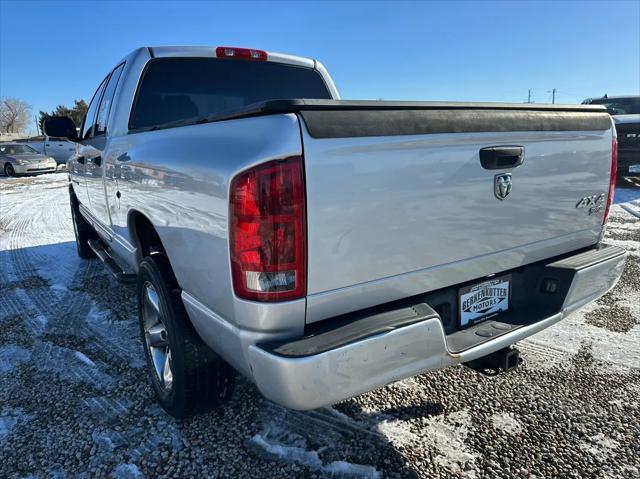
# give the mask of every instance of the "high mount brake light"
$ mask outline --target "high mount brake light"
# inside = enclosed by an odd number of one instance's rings
[[[259,165],[237,175],[231,182],[229,225],[230,249],[234,291],[239,298],[261,301],[277,301],[303,298],[306,292],[306,237],[305,190],[302,157],[291,157],[284,160],[274,161]]]
[[[267,53],[261,50],[232,47],[226,47],[222,46],[216,48],[216,58],[229,58],[250,60],[259,61],[267,61]]]
[[[613,201],[615,192],[615,188],[617,177],[618,151],[618,145],[617,136],[614,134],[612,141],[612,146],[611,167],[609,187],[608,195],[603,218],[603,225],[607,223],[611,205]]]

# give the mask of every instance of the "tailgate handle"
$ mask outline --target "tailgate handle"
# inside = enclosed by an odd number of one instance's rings
[[[524,147],[520,146],[494,146],[480,149],[480,161],[483,168],[488,169],[498,169],[513,168],[521,165],[524,160]]]

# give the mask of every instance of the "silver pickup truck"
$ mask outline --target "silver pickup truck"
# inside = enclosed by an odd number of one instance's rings
[[[267,398],[290,408],[312,410],[426,371],[463,363],[484,373],[502,373],[520,362],[514,343],[556,323],[580,307],[600,297],[616,284],[624,265],[624,250],[600,243],[615,189],[616,137],[611,118],[602,106],[364,101],[342,101],[325,68],[315,60],[258,50],[222,47],[163,47],[136,49],[107,74],[93,97],[78,139],[71,120],[59,117],[45,120],[44,132],[78,142],[76,154],[69,159],[70,199],[78,253],[83,258],[98,256],[118,280],[136,282],[141,333],[153,386],[163,408],[178,418],[212,407],[228,396],[236,370],[250,378]]]

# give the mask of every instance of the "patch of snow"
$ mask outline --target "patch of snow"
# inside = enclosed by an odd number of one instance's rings
[[[314,470],[320,470],[322,467],[322,462],[319,457],[317,451],[308,451],[300,446],[292,446],[279,444],[271,442],[265,439],[262,434],[256,434],[250,439],[251,443],[261,448],[268,454],[272,455],[289,462],[305,465]]]
[[[45,477],[49,477],[52,479],[68,479],[69,476],[68,476],[64,470],[58,468],[54,468],[52,469],[48,469],[47,472],[47,476]]]
[[[354,464],[343,460],[335,461],[325,464],[319,456],[323,449],[313,450],[307,450],[306,438],[288,431],[279,429],[275,426],[262,433],[255,434],[248,442],[260,451],[270,457],[274,457],[288,462],[305,466],[326,476],[345,478],[354,478],[377,479],[382,477],[380,471],[369,465]]]
[[[115,321],[111,320],[111,311],[100,309],[97,305],[93,304],[86,316],[86,323],[95,346],[129,363],[132,368],[140,368],[145,366],[144,352],[139,337],[139,329],[137,318],[124,321]]]
[[[113,474],[114,479],[130,479],[139,478],[143,477],[142,473],[141,473],[136,465],[132,464],[119,464],[116,468]]]
[[[15,416],[4,415],[0,415],[0,440],[2,440],[8,436],[12,430],[16,425],[19,419]]]
[[[327,408],[322,408],[332,415],[339,419],[345,423],[349,424],[354,422],[352,418],[334,408],[330,407],[325,407]]]
[[[96,367],[96,364],[89,358],[86,355],[79,351],[75,351],[74,355],[81,361],[86,364],[92,367]]]
[[[419,387],[419,384],[415,378],[411,377],[410,377],[392,384],[394,385],[393,386],[403,390],[414,390]]]
[[[96,422],[107,423],[117,421],[119,417],[128,413],[130,405],[130,403],[127,399],[121,398],[113,398],[101,396],[85,399],[84,398],[83,402]]]
[[[400,420],[383,420],[377,424],[378,431],[384,436],[396,447],[406,447],[419,444],[421,440],[418,436],[411,431],[407,422]]]
[[[573,313],[558,323],[521,342],[525,347],[529,345],[540,350],[547,348],[568,353],[575,355],[586,344],[590,344],[593,357],[597,360],[607,363],[611,371],[617,370],[636,369],[640,368],[640,350],[637,346],[640,342],[640,326],[637,325],[627,332],[616,332],[587,323],[586,315],[602,308],[597,302],[593,302]],[[616,301],[616,305],[622,307],[629,307],[629,313],[640,321],[640,293],[636,291],[624,291],[624,297]],[[561,367],[571,367],[571,362],[562,362],[561,355],[556,355],[557,365]],[[547,366],[555,365],[550,361]]]
[[[99,369],[94,363],[90,361],[92,365],[80,359],[76,351],[47,342],[40,342],[34,346],[32,355],[34,360],[33,364],[40,370],[48,373],[52,373],[62,380],[68,380],[74,382],[82,382],[89,383],[100,389],[110,388],[113,383],[113,378]]]
[[[108,320],[110,313],[109,311],[100,309],[94,303],[91,308],[86,317],[87,321],[91,323],[96,322],[102,322]]]
[[[322,467],[322,472],[335,477],[359,479],[378,479],[382,477],[382,474],[372,466],[366,465],[353,464],[345,461],[335,461]]]
[[[476,464],[477,454],[470,451],[464,442],[472,425],[471,417],[467,411],[460,411],[444,416],[438,416],[429,419],[424,436],[428,444],[436,450],[438,454],[435,459],[440,466],[456,474],[464,473],[468,478],[475,478],[477,473]]]
[[[31,357],[30,351],[18,346],[12,344],[0,347],[0,374],[7,374],[14,370],[17,365],[29,361]]]
[[[15,427],[21,422],[25,422],[31,419],[31,417],[23,412],[22,409],[13,409],[3,408],[0,414],[0,441],[1,441],[8,437]]]
[[[520,422],[515,419],[512,414],[506,413],[497,413],[492,416],[492,422],[495,429],[503,431],[509,434],[516,434],[522,431],[522,427]]]
[[[128,442],[124,435],[120,432],[114,431],[110,431],[94,430],[92,433],[92,439],[100,451],[105,453],[109,453],[117,448],[126,446]]]
[[[52,285],[51,284],[50,288],[58,293],[63,293],[68,291],[68,289],[64,284],[60,283],[56,283]]]
[[[613,439],[606,437],[604,434],[600,433],[596,435],[588,438],[588,442],[584,442],[580,444],[581,448],[595,457],[601,460],[605,460],[612,456],[616,455],[616,451],[619,447],[619,443]]]

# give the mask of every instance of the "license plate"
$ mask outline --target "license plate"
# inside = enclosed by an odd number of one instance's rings
[[[489,280],[459,289],[459,300],[460,322],[461,327],[472,325],[496,315],[500,312],[509,310],[511,287],[511,276],[507,275]]]
[[[640,164],[633,164],[635,165],[630,165],[628,170],[630,174],[631,173],[640,173]]]

